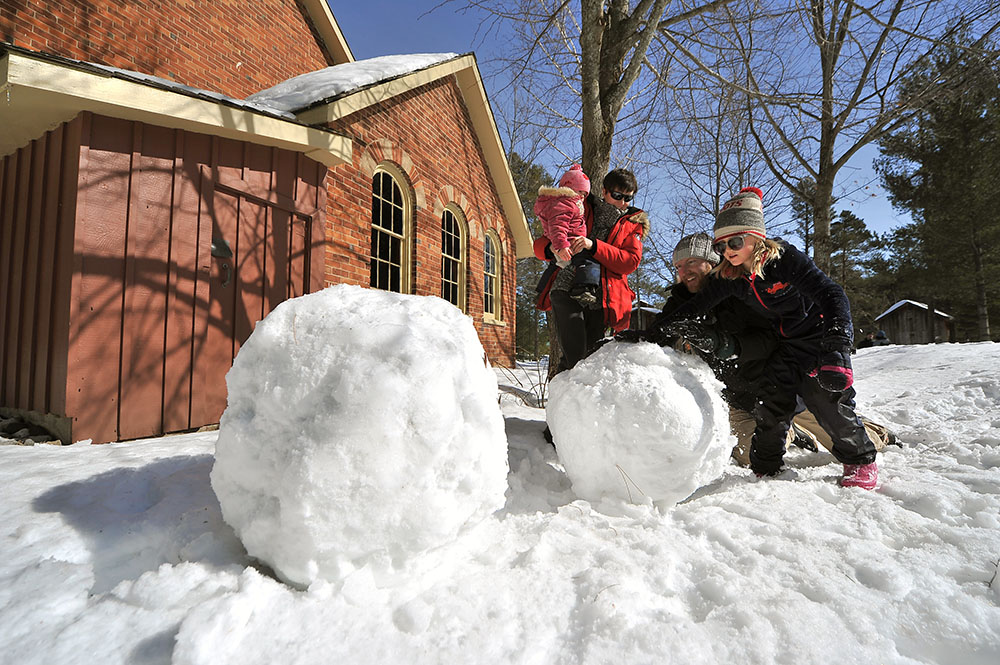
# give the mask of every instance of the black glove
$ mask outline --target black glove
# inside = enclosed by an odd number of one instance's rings
[[[625,330],[618,333],[616,333],[612,339],[617,342],[635,343],[647,341],[650,341],[646,331],[638,330]]]
[[[615,337],[603,337],[595,342],[587,351],[586,356],[590,356],[603,346],[610,342],[615,341]]]
[[[817,367],[809,374],[816,377],[821,387],[830,392],[841,392],[849,388],[853,383],[853,372],[850,357],[851,344],[849,339],[835,335],[825,337],[820,344],[822,350],[818,358]]]
[[[664,333],[684,339],[694,348],[705,353],[711,354],[723,359],[733,356],[737,350],[736,340],[732,335],[694,320],[680,320],[666,325],[663,329]]]

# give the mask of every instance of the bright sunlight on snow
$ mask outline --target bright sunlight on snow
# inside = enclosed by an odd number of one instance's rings
[[[880,454],[881,487],[873,492],[838,487],[840,467],[829,454],[796,450],[786,458],[792,472],[759,481],[747,470],[729,465],[690,497],[664,510],[620,500],[611,515],[576,495],[556,451],[543,440],[544,413],[509,393],[529,390],[542,374],[534,368],[496,369],[508,445],[509,472],[504,507],[446,543],[411,558],[390,584],[361,556],[343,578],[294,589],[250,556],[225,521],[210,483],[218,434],[207,432],[110,445],[0,446],[0,475],[5,499],[0,524],[0,643],[5,664],[133,663],[224,664],[542,663],[547,664],[771,663],[992,664],[1000,660],[1000,344],[869,347],[854,356],[860,412],[893,428],[903,445]],[[303,441],[316,443],[335,399],[327,395],[280,418],[289,430],[300,415]],[[402,420],[395,439],[378,423],[352,430],[375,446],[425,446],[419,421]],[[412,374],[408,391],[392,390],[401,411],[433,400],[439,377]],[[359,351],[343,390],[370,391],[361,367],[390,376],[367,351]],[[354,519],[399,513],[401,507],[342,503],[329,510],[358,510]],[[321,386],[325,360],[314,357],[301,379]],[[277,411],[263,388],[252,398],[261,413]],[[363,465],[351,464],[358,483],[371,482]],[[444,441],[457,467],[471,462]],[[412,468],[413,477],[425,481],[439,472]],[[403,337],[423,327],[410,316]],[[274,453],[288,445],[275,428]],[[381,310],[401,306],[387,293]],[[309,518],[320,519],[318,501]],[[402,452],[409,463],[423,458]]]
[[[650,501],[665,509],[690,495],[699,487],[720,476],[736,440],[729,432],[728,408],[721,396],[722,385],[705,363],[695,357],[650,343],[626,344],[607,344],[575,366],[574,371],[561,373],[552,380],[545,414],[563,465],[576,495],[598,505],[605,496],[634,503]]]

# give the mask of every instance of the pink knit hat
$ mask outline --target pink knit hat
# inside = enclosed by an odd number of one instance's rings
[[[563,174],[559,181],[559,186],[571,188],[575,191],[586,192],[590,192],[591,186],[589,177],[583,172],[582,167],[578,164],[574,164],[567,172]]]

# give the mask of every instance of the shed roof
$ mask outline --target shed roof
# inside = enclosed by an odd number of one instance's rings
[[[84,111],[287,149],[300,152],[328,166],[351,161],[351,140],[324,127],[310,126],[292,114],[249,101],[234,99],[218,93],[197,89],[154,76],[27,50],[7,43],[0,43],[0,91],[6,103],[0,104],[0,156],[8,154]]]
[[[877,321],[897,310],[906,306],[911,306],[923,309],[924,310],[929,310],[929,306],[923,303],[906,299],[897,302],[887,309],[881,314],[874,319]],[[952,316],[939,310],[934,309],[934,314],[947,319],[952,319]]]
[[[381,57],[359,62],[353,61],[295,77],[242,101],[146,74],[31,51],[0,42],[0,94],[6,94],[6,104],[0,104],[0,123],[5,130],[0,137],[0,156],[8,154],[84,111],[299,151],[328,166],[351,161],[352,141],[326,128],[326,124],[357,111],[446,76],[455,75],[512,233],[518,258],[533,256],[532,238],[510,170],[474,55],[432,54]]]

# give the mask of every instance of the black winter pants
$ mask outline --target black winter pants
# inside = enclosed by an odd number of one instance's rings
[[[572,368],[577,362],[586,356],[589,349],[598,341],[603,338],[606,329],[603,309],[594,309],[584,308],[565,291],[553,290],[549,294],[562,356],[559,366],[559,371]]]
[[[817,342],[813,340],[782,340],[769,361],[754,414],[757,424],[750,452],[750,466],[756,473],[767,475],[776,473],[782,464],[787,432],[796,411],[796,395],[800,396],[819,424],[830,436],[833,442],[832,454],[843,464],[866,464],[875,461],[876,450],[854,410],[855,391],[852,387],[842,392],[830,392],[822,388],[816,379],[807,375],[815,366]]]

